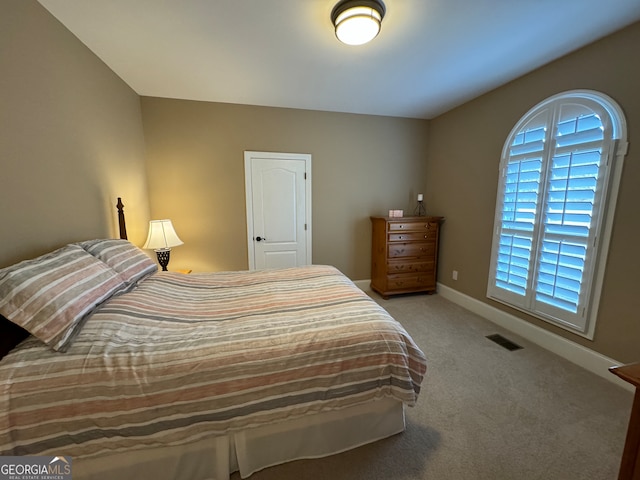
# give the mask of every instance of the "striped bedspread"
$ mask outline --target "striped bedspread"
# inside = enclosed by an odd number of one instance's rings
[[[311,413],[339,409],[383,397],[393,397],[410,406],[415,404],[426,367],[424,355],[399,323],[336,269],[324,265],[280,270],[185,275],[161,271],[142,281],[134,291],[113,297],[91,316],[66,353],[53,352],[31,336],[0,362],[0,455],[58,454],[81,458],[152,446],[177,445],[254,426],[277,422]]]

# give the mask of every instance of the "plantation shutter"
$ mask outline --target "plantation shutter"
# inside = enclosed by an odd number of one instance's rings
[[[605,202],[609,181],[614,142],[608,113],[599,103],[586,99],[551,102],[525,116],[507,139],[501,163],[491,267],[487,293],[489,297],[580,332],[586,331]]]
[[[550,111],[544,111],[529,122],[515,135],[508,151],[508,157],[503,160],[503,190],[498,254],[495,277],[495,286],[503,290],[502,294],[514,304],[524,306],[528,304],[528,292],[531,288],[532,270],[532,261],[534,257],[536,220],[540,198],[544,150],[546,139],[546,126],[549,121]]]
[[[605,190],[606,156],[604,141],[604,126],[598,114],[584,106],[562,105],[559,110],[551,157],[549,161],[545,206],[543,217],[535,289],[536,310],[555,317],[561,316],[559,310],[566,312],[563,317],[577,326],[583,326],[587,308],[586,301],[590,288],[590,281],[596,250],[595,245],[599,223],[598,208]]]

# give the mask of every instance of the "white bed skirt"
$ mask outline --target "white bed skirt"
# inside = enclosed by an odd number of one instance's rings
[[[338,453],[400,433],[405,429],[403,403],[390,399],[382,399],[341,410],[312,415],[277,424],[254,428],[224,436],[204,439],[187,445],[172,447],[161,447],[91,459],[73,459],[73,480],[110,480],[116,478],[120,480],[147,478],[158,480],[228,480],[231,474],[238,470],[243,479],[264,468],[295,460],[324,457]]]

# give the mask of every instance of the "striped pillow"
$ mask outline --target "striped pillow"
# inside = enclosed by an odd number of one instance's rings
[[[114,270],[120,274],[128,287],[132,287],[140,280],[151,274],[156,272],[158,268],[157,264],[140,249],[127,240],[113,239],[104,239],[100,240],[91,240],[79,243],[79,245],[92,255],[105,263]]]
[[[23,328],[57,351],[66,350],[86,319],[100,304],[125,287],[123,279],[112,269],[89,254],[76,244],[67,246],[32,260],[27,260],[0,270],[0,313],[13,323]]]

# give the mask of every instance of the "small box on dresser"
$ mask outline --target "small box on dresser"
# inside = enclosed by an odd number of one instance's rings
[[[422,292],[434,292],[436,288],[437,258],[439,233],[439,226],[444,217],[430,216],[397,218],[391,217],[371,217],[372,227],[372,253],[371,288],[385,298],[395,294]]]

